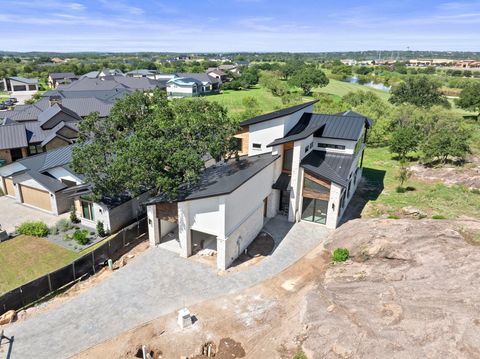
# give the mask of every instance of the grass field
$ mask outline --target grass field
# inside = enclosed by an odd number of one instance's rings
[[[280,98],[272,95],[270,91],[265,88],[258,86],[246,91],[241,91],[225,90],[222,94],[205,97],[211,101],[217,102],[225,106],[229,111],[233,115],[241,113],[245,108],[242,101],[247,97],[252,97],[257,99],[262,113],[270,112],[280,108],[283,106]]]
[[[414,206],[426,212],[430,217],[433,215],[442,215],[449,219],[453,219],[465,216],[476,218],[480,218],[480,194],[476,194],[461,186],[446,186],[442,184],[437,184],[418,181],[411,179],[405,184],[416,189],[403,193],[397,193],[395,190],[400,183],[396,177],[398,174],[398,162],[392,159],[391,155],[387,148],[367,148],[364,160],[364,176],[370,181],[379,183],[383,183],[384,189],[376,199],[371,198],[364,214],[368,217],[378,217],[384,215],[397,216],[400,212],[402,207],[409,206]]]
[[[337,80],[331,79],[330,78],[329,83],[326,87],[320,88],[315,89],[315,93],[316,92],[326,93],[336,95],[341,97],[345,95],[350,92],[363,91],[373,92],[381,98],[387,101],[390,96],[389,92],[382,91],[358,84],[349,83]]]
[[[5,242],[0,243],[0,293],[10,290],[67,264],[79,257],[81,253],[72,252],[50,242],[46,239],[21,235]]]

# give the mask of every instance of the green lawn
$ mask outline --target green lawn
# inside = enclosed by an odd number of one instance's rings
[[[6,292],[43,275],[47,273],[55,270],[71,262],[83,254],[70,251],[52,243],[45,239],[21,235],[8,241],[0,243],[0,293]]]
[[[247,97],[252,97],[257,99],[262,113],[267,113],[283,107],[282,102],[280,98],[272,95],[270,91],[265,88],[257,86],[249,90],[236,91],[230,90],[225,90],[222,94],[214,95],[206,97],[208,100],[220,103],[226,107],[231,114],[237,114],[245,110],[242,100]]]
[[[476,218],[480,218],[480,195],[460,186],[447,186],[439,184],[418,181],[410,179],[405,186],[412,186],[415,190],[404,193],[396,193],[395,188],[400,184],[396,178],[398,174],[398,162],[393,159],[387,148],[366,148],[364,162],[364,175],[368,180],[379,184],[383,182],[384,188],[377,199],[372,193],[362,194],[365,198],[370,200],[363,214],[368,217],[378,217],[384,215],[396,216],[400,214],[402,207],[413,206],[425,211],[429,216],[436,215],[443,215],[449,219],[453,219],[465,216]]]
[[[318,88],[314,91],[317,92],[326,93],[336,95],[341,97],[345,95],[350,92],[363,91],[368,91],[374,93],[384,100],[388,100],[391,95],[387,92],[371,88],[363,85],[350,83],[332,79],[330,79],[329,83],[326,87]]]

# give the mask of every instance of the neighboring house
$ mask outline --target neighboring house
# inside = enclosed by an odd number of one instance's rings
[[[3,87],[5,91],[9,92],[13,95],[28,94],[32,94],[38,91],[38,79],[34,78],[12,77],[7,77],[3,80],[4,84]]]
[[[66,73],[50,73],[48,77],[48,83],[49,87],[53,88],[57,88],[60,85],[64,85],[72,83],[74,81],[78,80],[78,78],[74,73],[70,72]]]
[[[206,73],[178,73],[175,77],[167,81],[167,94],[170,98],[193,97],[215,94],[220,93],[221,84],[221,80],[211,76]]]
[[[154,70],[142,69],[138,69],[140,70],[134,70],[126,73],[125,75],[128,77],[143,78],[141,77],[149,78],[154,80],[157,79],[158,71]]]
[[[206,73],[210,76],[219,80],[223,83],[228,81],[228,77],[227,74],[223,71],[217,68],[210,68],[212,69],[208,69]]]
[[[219,65],[218,68],[219,69],[225,72],[229,72],[235,75],[241,75],[241,74],[239,66],[235,65],[223,64],[221,65]]]
[[[237,61],[234,63],[238,66],[243,66],[248,67],[250,64],[250,62],[245,60],[239,60],[241,61]]]
[[[198,185],[181,189],[176,197],[161,195],[152,198],[147,204],[150,240],[152,245],[159,244],[173,233],[177,236],[180,256],[187,257],[204,248],[217,250],[217,268],[226,269],[241,254],[261,230],[266,220],[280,214],[286,215],[290,222],[307,221],[331,228],[337,227],[354,193],[362,174],[362,165],[367,131],[372,122],[364,116],[350,111],[333,115],[313,114],[314,101],[249,119],[241,123],[242,130],[237,134],[240,157],[238,161],[234,159],[206,168],[202,174]]]
[[[103,78],[109,76],[125,76],[125,75],[121,70],[117,69],[102,69],[104,70],[96,71],[92,71],[81,76],[80,79],[87,78],[94,79],[98,79]]]
[[[35,104],[18,106],[13,110],[0,113],[1,120],[0,127],[0,157],[6,164],[25,157],[72,144],[78,136],[78,126],[82,118],[93,112],[98,112],[101,117],[107,117],[113,105],[94,98],[71,98],[65,99],[58,96],[51,96],[47,98],[43,98]]]
[[[138,197],[133,197],[125,194],[114,198],[104,198],[99,201],[92,201],[90,197],[91,189],[88,184],[83,183],[83,177],[73,171],[70,165],[72,158],[72,146],[68,146],[22,159],[9,165],[0,168],[1,184],[3,192],[10,197],[15,198],[17,202],[55,215],[59,215],[69,211],[74,204],[77,214],[82,224],[93,229],[96,227],[97,221],[102,221],[107,231],[114,232],[142,216],[145,210],[141,203],[149,199],[150,193],[146,192]]]

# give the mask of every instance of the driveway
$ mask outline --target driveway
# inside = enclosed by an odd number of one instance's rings
[[[264,230],[270,233],[279,244],[272,254],[257,264],[243,271],[219,275],[208,265],[189,259],[181,258],[173,252],[159,248],[150,248],[95,287],[79,295],[61,306],[6,328],[5,335],[14,337],[11,358],[29,358],[34,353],[35,358],[44,359],[66,358],[145,322],[198,302],[221,295],[236,292],[268,279],[288,267],[324,241],[330,232],[326,229],[316,224],[301,222],[293,226],[282,217],[278,217],[269,221],[265,226]]]
[[[60,218],[67,218],[70,213],[66,213],[59,216],[56,216],[34,208],[32,208],[16,202],[13,198],[5,196],[0,196],[0,224],[5,231],[9,232],[13,232],[18,225],[26,221],[43,221],[50,227],[54,225]]]

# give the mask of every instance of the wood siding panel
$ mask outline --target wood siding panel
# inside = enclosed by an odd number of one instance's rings
[[[247,125],[246,127],[242,127],[241,130],[233,137],[241,139],[241,149],[239,152],[239,156],[248,155],[249,143],[249,128]]]
[[[6,195],[12,196],[15,197],[15,191],[13,183],[13,180],[9,178],[4,178],[5,187],[6,191]]]
[[[305,172],[304,177],[312,181],[330,189],[331,187],[331,182],[320,178],[318,178],[309,174],[310,173]]]
[[[157,218],[166,221],[170,222],[175,223],[178,221],[178,207],[177,203],[160,203],[162,204],[157,204],[156,207]]]
[[[48,192],[21,185],[20,187],[23,203],[39,208],[49,211],[52,211],[50,195]]]
[[[330,192],[326,193],[319,192],[305,187],[305,184],[304,184],[302,193],[303,197],[312,198],[328,201],[329,201],[330,197]],[[305,172],[304,175],[305,179],[307,179],[329,189],[331,189],[331,182],[313,176]]]

